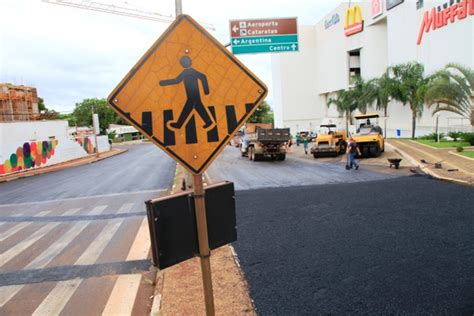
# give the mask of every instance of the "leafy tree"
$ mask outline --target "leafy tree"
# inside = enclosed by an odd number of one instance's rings
[[[114,111],[110,107],[105,99],[92,98],[94,99],[86,99],[81,102],[76,104],[75,108],[72,114],[74,118],[77,125],[82,126],[92,126],[92,108],[94,108],[94,112],[98,114],[99,118],[99,122],[101,133],[104,134],[109,125],[117,122],[118,118]]]
[[[391,91],[392,98],[399,101],[404,105],[408,104],[412,112],[412,139],[415,139],[416,123],[417,118],[421,116],[423,110],[426,91],[427,91],[430,78],[424,76],[424,66],[417,62],[412,62],[410,63],[401,64],[389,67],[388,72],[393,84]]]
[[[248,120],[249,123],[273,123],[273,113],[267,101],[263,101],[253,114],[252,114]]]
[[[369,82],[364,81],[363,77],[355,76],[352,82],[353,84],[350,90],[350,93],[353,98],[354,102],[356,103],[356,107],[361,113],[366,114],[369,107],[372,105],[373,101],[372,97],[369,93],[370,89]]]
[[[436,105],[433,114],[443,111],[455,113],[460,115],[465,118],[469,119],[472,127],[474,127],[474,70],[468,68],[457,64],[448,64],[445,68],[435,73],[426,93],[425,99],[428,106]]]
[[[369,103],[371,104],[375,102],[377,110],[384,110],[384,116],[387,117],[388,107],[394,87],[394,83],[386,71],[380,78],[375,78],[368,81],[366,87],[366,97]]]
[[[39,119],[53,120],[61,118],[60,117],[60,113],[54,110],[49,110],[46,106],[44,102],[44,99],[40,97],[38,97],[38,108],[40,115],[39,114]]]
[[[339,113],[345,116],[346,120],[346,133],[350,132],[349,131],[349,124],[352,119],[352,113],[357,109],[358,105],[355,100],[354,96],[357,92],[350,90],[340,90],[336,92],[336,98],[329,98],[327,105],[329,107],[332,105],[334,105]]]

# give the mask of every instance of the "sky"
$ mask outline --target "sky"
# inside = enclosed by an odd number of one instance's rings
[[[0,83],[9,83],[37,87],[39,97],[43,98],[47,107],[60,112],[69,112],[73,110],[76,103],[88,98],[106,98],[113,89],[147,50],[167,28],[169,24],[56,5],[36,0],[0,0]],[[226,44],[230,42],[229,27],[229,20],[236,19],[289,17],[297,17],[300,25],[314,25],[341,2],[337,0],[246,0],[235,1],[217,0],[202,0],[198,1],[182,0],[184,13],[190,15],[198,21],[213,24],[216,30],[210,33],[221,43]],[[270,89],[267,99],[272,104],[272,91],[271,54],[237,55],[237,57],[261,79]],[[174,15],[175,0],[95,0],[93,1],[132,7],[166,15]]]

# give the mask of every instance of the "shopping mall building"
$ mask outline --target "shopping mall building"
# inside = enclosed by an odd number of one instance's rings
[[[381,76],[389,66],[414,61],[424,64],[426,74],[430,74],[450,63],[459,63],[474,69],[474,0],[417,1],[413,0],[373,0],[360,3],[342,3],[314,26],[298,26],[300,51],[296,53],[273,54],[272,59],[273,85],[273,105],[275,117],[275,125],[279,127],[290,127],[293,132],[305,130],[318,130],[321,123],[337,123],[342,129],[345,125],[344,120],[332,105],[329,109],[327,103],[337,90],[349,88],[351,77],[359,74],[366,80]],[[380,118],[382,128],[386,123],[388,137],[396,136],[396,130],[400,128],[402,137],[411,136],[411,112],[409,106],[392,101],[389,106],[387,118]],[[469,121],[451,113],[442,113],[439,118],[440,128],[445,131],[470,128]],[[436,119],[431,110],[425,108],[422,116],[417,122],[417,135],[423,135],[434,131]],[[383,116],[383,111],[369,110]]]

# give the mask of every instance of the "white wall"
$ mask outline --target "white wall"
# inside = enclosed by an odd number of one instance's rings
[[[55,139],[58,143],[53,155],[43,165],[51,165],[69,160],[87,156],[87,154],[75,140],[71,140],[67,134],[68,122],[56,120],[54,121],[36,121],[10,122],[0,123],[0,165],[4,164],[5,160],[10,159],[11,155],[16,153],[18,147],[22,147],[24,143],[48,141]]]

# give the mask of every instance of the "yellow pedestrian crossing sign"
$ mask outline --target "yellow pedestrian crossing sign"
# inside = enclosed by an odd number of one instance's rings
[[[142,132],[148,138],[194,174],[201,174],[223,149],[237,130],[241,127],[267,95],[267,87],[248,69],[202,27],[188,15],[180,15],[152,46],[118,85],[109,96],[108,102],[119,115]]]

